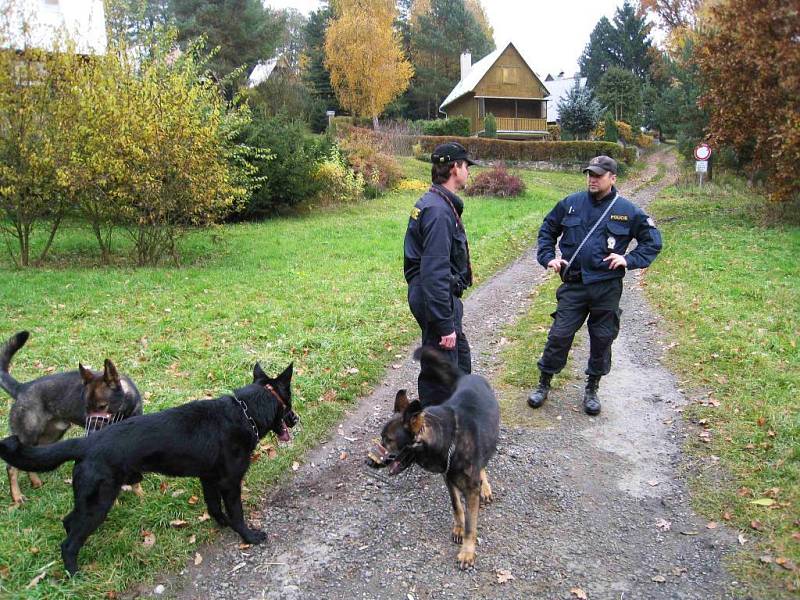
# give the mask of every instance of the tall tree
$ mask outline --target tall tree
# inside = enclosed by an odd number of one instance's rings
[[[325,35],[329,22],[333,15],[330,5],[325,4],[310,14],[305,29],[305,49],[301,61],[301,70],[303,80],[313,96],[321,102],[329,109],[336,110],[340,108],[339,104],[330,82],[330,74],[325,64]]]
[[[438,113],[438,107],[460,79],[460,55],[465,50],[471,51],[473,63],[489,54],[494,48],[494,43],[463,0],[420,0],[412,4],[411,25],[411,40],[412,60],[416,73],[409,96],[417,116],[435,117]]]
[[[396,14],[394,0],[337,0],[333,19],[327,29],[325,41],[325,63],[331,73],[331,82],[341,105],[358,116],[371,116],[376,127],[378,117],[390,102],[407,89],[414,70],[403,54],[401,40],[393,25]]]
[[[559,101],[558,107],[560,124],[563,130],[578,138],[585,137],[596,128],[602,112],[602,108],[587,87],[581,87],[580,82],[577,78],[575,84],[564,98]]]
[[[207,65],[218,80],[222,80],[241,67],[245,69],[225,87],[229,94],[236,88],[259,61],[272,58],[281,40],[284,26],[282,13],[265,8],[260,0],[170,0],[179,34],[179,41],[186,42],[205,35],[209,48],[219,47],[219,51]]]
[[[796,167],[800,162],[800,32],[800,14],[797,4],[783,0],[720,0],[711,10],[711,15],[698,45],[697,60],[707,87],[700,102],[710,113],[710,133],[715,142],[732,146],[742,157],[750,158],[751,168],[766,173],[775,199],[784,200],[800,197]]]
[[[634,73],[616,66],[611,66],[601,79],[596,89],[597,100],[613,113],[615,119],[623,121],[637,128],[641,123],[642,96],[642,85]]]
[[[644,15],[638,14],[635,8],[627,1],[617,9],[612,25],[605,17],[601,19],[590,36],[590,41],[579,61],[582,75],[587,76],[589,87],[594,87],[608,68],[617,66],[632,72],[643,82],[648,78],[652,64],[650,32],[652,27]]]
[[[156,29],[168,26],[174,17],[170,4],[170,0],[104,0],[107,30],[111,40],[118,40],[124,38],[131,47],[145,45],[149,46],[152,42],[152,34]]]

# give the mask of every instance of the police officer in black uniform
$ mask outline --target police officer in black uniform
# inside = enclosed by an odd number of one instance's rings
[[[432,186],[417,202],[410,215],[404,242],[404,272],[408,287],[408,302],[412,313],[422,331],[422,344],[434,347],[448,356],[452,363],[466,373],[471,373],[470,347],[462,329],[463,307],[461,297],[465,289],[472,285],[472,274],[466,233],[461,217],[465,205],[456,193],[465,187],[469,174],[469,166],[474,164],[463,145],[455,142],[449,142],[436,147],[431,156],[432,166]],[[418,379],[419,398],[424,403],[429,402],[440,395],[436,385],[421,372]]]
[[[617,161],[607,156],[599,156],[592,159],[583,171],[587,174],[588,190],[570,195],[558,203],[545,218],[539,232],[537,260],[544,268],[551,268],[559,274],[563,282],[557,291],[557,308],[542,356],[538,363],[540,374],[539,386],[528,397],[528,404],[534,408],[540,407],[548,397],[552,376],[563,369],[576,332],[587,318],[590,341],[590,354],[586,371],[587,381],[583,402],[584,411],[590,415],[600,414],[601,406],[597,394],[600,378],[611,370],[611,346],[619,331],[621,311],[619,305],[626,270],[648,267],[662,248],[661,236],[652,219],[636,206],[619,195],[615,186],[617,169]],[[635,239],[638,244],[632,252],[625,254],[630,242]],[[556,242],[560,235],[560,258],[556,258]]]

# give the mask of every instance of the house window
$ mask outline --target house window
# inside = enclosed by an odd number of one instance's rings
[[[519,84],[519,68],[515,67],[502,67],[502,82],[505,84]]]

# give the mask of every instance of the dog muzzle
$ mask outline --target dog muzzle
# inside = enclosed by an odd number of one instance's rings
[[[88,436],[110,425],[118,422],[124,419],[124,414],[121,412],[114,414],[106,412],[98,412],[87,415],[85,422],[85,436]]]

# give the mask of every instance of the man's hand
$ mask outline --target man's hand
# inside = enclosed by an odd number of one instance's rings
[[[555,258],[548,262],[547,268],[553,268],[554,272],[559,273],[562,267],[567,265],[568,261],[561,259]]]
[[[627,262],[624,256],[612,253],[602,260],[605,262],[610,261],[609,266],[610,269],[616,269],[620,267],[627,268]]]
[[[454,330],[450,335],[442,336],[439,343],[440,347],[445,349],[450,350],[454,349],[456,345],[456,333]]]

